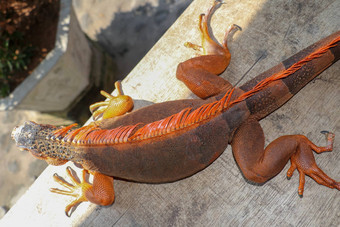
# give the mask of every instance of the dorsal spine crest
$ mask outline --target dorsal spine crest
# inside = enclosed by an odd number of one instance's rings
[[[95,125],[86,126],[73,130],[71,129],[77,125],[75,124],[55,130],[47,139],[58,140],[62,138],[62,142],[80,145],[106,145],[124,143],[138,141],[160,136],[176,131],[177,131],[209,119],[225,111],[234,105],[245,100],[265,88],[273,82],[287,77],[300,69],[308,62],[321,56],[340,41],[340,37],[339,36],[327,45],[318,49],[298,62],[297,62],[287,69],[273,75],[261,81],[252,89],[244,93],[234,100],[230,101],[233,92],[235,88],[229,89],[221,100],[206,104],[205,104],[194,110],[191,108],[186,108],[179,112],[161,120],[147,124],[139,128],[138,127],[141,123],[134,125],[122,126],[112,129],[101,129]]]

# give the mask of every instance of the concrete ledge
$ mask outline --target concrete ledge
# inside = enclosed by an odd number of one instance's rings
[[[51,179],[54,171],[65,177],[65,167],[48,167],[27,192],[7,214],[1,221],[2,226],[12,226],[23,223],[28,224],[56,226],[78,225],[89,226],[137,225],[166,226],[170,225],[227,226],[297,226],[340,226],[339,209],[340,199],[339,192],[319,185],[309,178],[306,178],[304,198],[300,199],[297,194],[298,180],[297,172],[289,182],[285,175],[289,165],[276,177],[262,186],[255,186],[247,183],[243,178],[228,148],[221,157],[206,169],[187,179],[167,184],[140,184],[115,180],[116,201],[111,207],[101,207],[86,203],[80,204],[70,219],[64,215],[64,206],[73,199],[67,197],[50,193],[47,188],[58,187]],[[264,0],[255,1],[244,0],[242,1],[228,1],[217,10],[212,19],[211,26],[217,39],[222,40],[225,29],[234,22],[242,27],[244,31],[236,33],[230,47],[233,56],[231,64],[222,76],[234,84],[245,74],[244,82],[276,64],[305,47],[334,32],[340,27],[339,13],[340,1],[328,0],[322,2],[306,1],[302,4],[277,0],[268,1]],[[199,43],[199,35],[197,27],[198,15],[211,5],[211,1],[195,0],[123,82],[124,92],[132,96],[140,106],[146,101],[155,102],[194,97],[187,88],[175,79],[175,71],[178,63],[193,56],[193,51],[182,46],[185,41]],[[305,134],[316,144],[321,145],[325,143],[324,138],[318,131],[325,129],[338,133],[340,119],[339,108],[339,79],[340,63],[338,62],[322,74],[280,109],[261,121],[266,137],[266,143],[284,134]],[[327,173],[338,181],[340,176],[340,139],[336,138],[334,152],[317,155],[317,163]]]

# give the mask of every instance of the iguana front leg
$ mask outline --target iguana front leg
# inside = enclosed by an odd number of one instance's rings
[[[70,216],[71,209],[82,202],[89,201],[96,204],[105,206],[110,205],[114,202],[114,194],[113,177],[105,175],[95,171],[89,171],[85,169],[83,170],[82,181],[78,181],[76,177],[72,174],[72,170],[69,166],[66,170],[68,175],[73,183],[71,184],[61,178],[56,174],[53,176],[55,181],[68,189],[68,191],[55,188],[50,189],[51,192],[64,195],[75,197],[73,201],[66,206],[65,211],[66,215]],[[90,107],[94,120],[97,120],[101,115],[103,119],[113,118],[124,114],[133,108],[133,101],[131,97],[123,94],[120,82],[116,81],[115,86],[118,91],[118,95],[114,96],[102,91],[101,92],[105,97],[109,99],[108,101],[99,102],[92,105]],[[57,137],[68,132],[74,125],[69,126],[55,131],[55,136]],[[82,131],[91,130],[95,130],[98,128],[96,121],[87,126],[82,127]],[[93,175],[93,185],[86,181],[86,173]],[[53,164],[54,160],[45,160],[51,164]],[[63,164],[66,162],[61,162],[59,163]]]
[[[201,51],[202,55],[188,60],[179,64],[177,68],[176,77],[180,80],[185,83],[188,88],[196,95],[204,99],[220,93],[232,87],[230,83],[217,75],[221,74],[229,65],[231,56],[227,44],[227,38],[231,31],[235,29],[241,29],[239,26],[235,25],[230,26],[227,30],[222,44],[217,43],[209,32],[208,24],[215,7],[221,2],[215,1],[213,5],[206,14],[201,14],[199,18],[199,29],[200,29],[202,45],[196,45],[186,41],[185,46]]]
[[[99,102],[93,104],[90,106],[90,110],[92,114],[94,120],[97,120],[102,114],[102,118],[105,119],[111,118],[122,115],[132,110],[133,106],[133,101],[131,97],[124,94],[122,90],[120,81],[115,82],[115,87],[118,92],[118,96],[113,96],[104,91],[101,91],[101,94],[109,100],[105,101]]]
[[[327,138],[327,146],[323,147],[319,147],[314,144],[306,137],[302,135],[290,135],[282,136],[273,141],[264,150],[264,135],[261,127],[257,120],[250,119],[243,123],[236,131],[231,143],[234,156],[245,178],[253,182],[259,183],[263,183],[270,179],[279,173],[290,159],[291,165],[287,173],[288,178],[292,176],[294,170],[298,169],[300,176],[300,180],[298,189],[298,193],[301,197],[303,195],[305,180],[305,175],[307,175],[314,179],[317,183],[324,185],[330,188],[335,188],[340,190],[340,183],[327,176],[316,164],[313,154],[313,150],[317,153],[333,150],[334,133],[328,133]]]
[[[72,208],[76,206],[82,202],[89,201],[96,204],[105,206],[110,205],[114,202],[114,195],[113,178],[105,175],[98,172],[92,171],[91,173],[93,176],[93,184],[88,183],[86,180],[86,173],[90,172],[86,170],[83,170],[82,181],[78,181],[78,180],[72,173],[73,170],[69,167],[65,170],[67,170],[67,174],[70,178],[74,184],[69,183],[60,177],[56,174],[53,176],[55,181],[61,185],[68,189],[68,191],[55,188],[51,188],[50,191],[54,193],[71,196],[76,198],[71,203],[66,206],[65,211],[66,216],[70,216],[70,212]]]

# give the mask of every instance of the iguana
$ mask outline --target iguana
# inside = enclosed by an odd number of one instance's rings
[[[264,133],[258,121],[281,106],[316,76],[340,58],[340,31],[333,34],[310,46],[239,87],[233,87],[229,82],[218,76],[229,65],[230,55],[227,44],[228,33],[239,27],[232,25],[227,31],[222,45],[213,40],[208,28],[208,22],[217,3],[216,1],[206,14],[200,15],[199,24],[202,40],[202,46],[189,43],[186,46],[202,51],[202,55],[190,59],[178,65],[176,76],[190,88],[192,92],[202,99],[186,99],[155,104],[129,113],[133,106],[133,100],[128,96],[123,94],[118,84],[119,95],[114,97],[104,92],[101,93],[109,100],[94,104],[90,107],[95,121],[89,125],[74,129],[75,125],[63,127],[26,122],[13,130],[12,135],[18,147],[28,151],[37,158],[42,159],[53,165],[61,165],[71,161],[84,169],[81,183],[72,175],[70,167],[67,171],[73,183],[68,183],[55,174],[54,179],[70,191],[53,188],[52,192],[73,196],[75,200],[68,204],[65,210],[67,216],[74,206],[86,200],[100,205],[111,205],[114,199],[113,177],[139,182],[159,183],[176,181],[192,175],[208,166],[221,155],[230,143],[234,157],[245,178],[252,182],[263,183],[275,176],[281,171],[290,159],[291,165],[286,176],[291,177],[295,169],[299,170],[300,178],[298,190],[299,195],[303,196],[305,175],[309,176],[322,185],[340,190],[340,184],[326,175],[315,163],[313,151],[319,153],[333,150],[334,134],[326,131],[327,145],[319,148],[303,135],[292,135],[282,136],[273,141],[264,150]],[[91,173],[94,177],[92,185],[85,180],[86,173]]]

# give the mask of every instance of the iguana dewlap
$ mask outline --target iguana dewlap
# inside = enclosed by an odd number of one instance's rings
[[[109,205],[114,201],[113,176],[139,182],[158,183],[175,181],[192,175],[208,166],[231,144],[234,157],[245,178],[256,183],[263,183],[278,174],[290,160],[291,166],[287,174],[290,177],[296,168],[300,174],[299,194],[303,195],[305,174],[312,177],[317,183],[340,190],[340,184],[326,175],[315,163],[313,151],[319,153],[333,150],[334,133],[325,132],[328,144],[324,147],[317,147],[303,135],[291,135],[279,137],[264,149],[264,134],[258,121],[280,107],[309,82],[340,58],[340,31],[333,34],[310,46],[246,83],[238,88],[233,88],[230,83],[217,75],[223,72],[230,62],[230,55],[227,45],[227,36],[236,26],[230,26],[221,45],[215,42],[211,37],[208,30],[208,21],[217,2],[207,13],[201,15],[199,25],[202,35],[202,46],[189,43],[185,45],[198,50],[202,49],[203,55],[188,60],[179,64],[176,73],[177,78],[182,81],[198,96],[205,99],[189,99],[173,101],[156,104],[119,116],[123,112],[129,111],[132,107],[132,100],[120,93],[117,99],[105,93],[104,95],[111,100],[95,104],[90,108],[95,112],[93,117],[105,116],[101,119],[89,125],[74,130],[74,125],[66,127],[59,127],[28,122],[14,129],[12,135],[19,147],[30,152],[36,157],[54,165],[60,165],[70,161],[74,162],[94,175],[94,184],[86,183],[84,175],[82,182],[78,182],[67,169],[74,186],[55,176],[55,180],[70,190],[51,189],[53,192],[75,196],[75,200],[66,207],[66,214],[75,205],[86,200],[102,205]],[[106,109],[97,109],[107,105]]]

